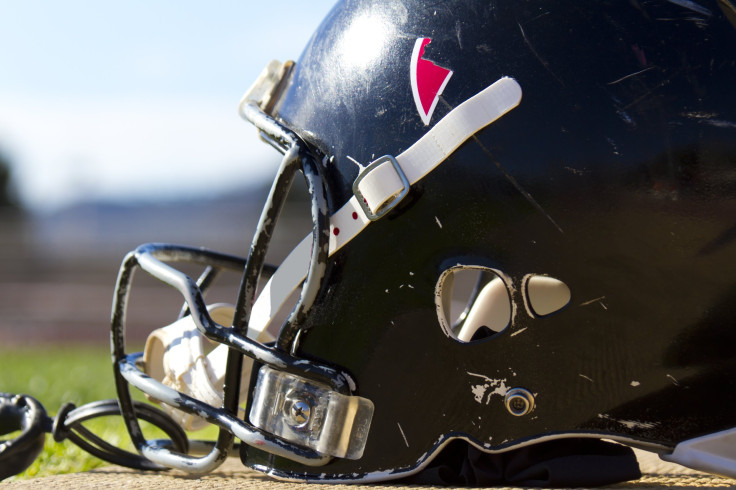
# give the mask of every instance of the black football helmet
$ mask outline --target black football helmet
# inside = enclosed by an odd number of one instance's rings
[[[460,444],[476,459],[578,440],[571,453],[587,453],[591,439],[606,439],[659,453],[663,458],[715,473],[736,476],[736,328],[736,161],[736,4],[731,0],[515,1],[391,2],[346,0],[331,10],[296,63],[271,63],[241,102],[240,111],[284,157],[246,259],[185,247],[149,244],[128,255],[121,270],[113,313],[113,355],[120,403],[137,450],[155,463],[197,472],[215,468],[239,438],[243,464],[283,479],[335,481],[391,479],[420,473]],[[144,354],[126,354],[124,331],[128,292],[137,267],[180,290],[188,303],[178,322],[151,335]],[[141,436],[128,386],[139,387],[192,429],[202,421],[221,427],[218,443],[203,457],[179,454]],[[289,186],[301,170],[309,188],[313,230],[277,268],[263,261]],[[221,268],[244,271],[236,306],[206,305],[201,293]],[[196,282],[167,263],[182,261],[206,265],[206,272]],[[203,336],[224,346],[205,355]],[[292,308],[284,321],[274,321],[282,308]],[[286,299],[298,291],[293,309]]]

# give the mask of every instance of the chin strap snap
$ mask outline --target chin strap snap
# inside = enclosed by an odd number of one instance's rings
[[[55,442],[69,440],[96,457],[113,464],[144,470],[164,470],[168,468],[157,465],[139,455],[124,450],[108,443],[84,427],[82,423],[93,418],[120,415],[120,409],[116,400],[103,400],[77,407],[72,403],[68,403],[61,407],[55,418],[50,418],[41,403],[31,396],[0,393],[0,436],[20,431],[19,435],[12,439],[0,442],[0,480],[21,473],[32,464],[43,450],[46,433],[51,433]],[[161,441],[166,445],[173,445],[177,451],[187,453],[189,446],[189,442],[184,431],[176,422],[163,412],[150,405],[140,402],[134,402],[137,417],[157,427],[170,437],[170,441]]]

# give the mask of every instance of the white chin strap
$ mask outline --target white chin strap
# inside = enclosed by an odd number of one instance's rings
[[[357,178],[354,187],[355,195],[330,218],[330,232],[329,255],[334,253],[356,236],[373,221],[378,219],[395,206],[408,193],[409,188],[441,163],[464,142],[517,106],[521,102],[522,89],[513,78],[503,77],[449,112],[415,143],[397,157],[382,157],[366,167]],[[144,352],[145,370],[148,375],[181,392],[217,407],[222,406],[222,391],[227,353],[227,348],[222,344],[205,356],[201,335],[190,318],[185,317],[171,325],[155,330],[148,338]],[[305,280],[311,254],[312,238],[311,233],[291,252],[267,283],[253,306],[247,337],[263,342],[274,341],[278,325],[272,325],[272,321],[290,295]],[[164,405],[165,410],[187,430],[194,430],[205,427],[206,421]],[[227,305],[214,305],[209,308],[211,317],[222,326],[231,326],[234,307]],[[246,358],[243,376],[250,372],[250,363]]]
[[[353,187],[356,194],[330,218],[329,256],[333,254],[360,233],[364,228],[398,203],[410,186],[416,183],[441,163],[464,142],[517,106],[521,102],[522,88],[513,78],[504,77],[495,82],[448,113],[415,143],[395,158],[381,157],[365,168],[358,177]],[[312,238],[310,234],[302,240],[286,258],[266,285],[253,306],[249,328],[249,337],[271,329],[271,321],[289,296],[305,279],[311,254]]]

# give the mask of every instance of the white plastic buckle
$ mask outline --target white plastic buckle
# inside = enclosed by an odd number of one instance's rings
[[[344,395],[334,391],[328,386],[296,375],[280,371],[265,366],[260,369],[249,416],[251,423],[261,429],[293,443],[315,450],[320,454],[349,459],[359,459],[363,454],[375,406],[370,400],[357,396]]]
[[[373,162],[360,173],[353,184],[353,191],[359,204],[363,210],[367,218],[372,221],[378,220],[398,205],[408,193],[410,188],[410,182],[397,161],[393,156],[388,155],[384,155]],[[390,163],[399,181],[394,183],[400,184],[401,188],[397,190],[395,185],[387,193],[383,188],[386,183],[380,182],[368,183],[372,187],[368,188],[366,178],[372,175],[374,171],[380,168],[390,168],[383,165],[388,162]],[[382,194],[376,204],[374,211],[369,201],[375,201],[378,194]],[[363,183],[364,188],[360,189]]]

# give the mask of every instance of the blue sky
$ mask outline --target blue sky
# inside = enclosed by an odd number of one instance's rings
[[[36,211],[52,211],[85,199],[145,200],[200,196],[242,187],[244,182],[269,179],[278,161],[277,153],[257,140],[255,129],[237,116],[237,102],[270,59],[296,59],[313,31],[332,6],[333,0],[258,2],[233,1],[203,2],[169,0],[112,2],[69,0],[62,2],[30,0],[0,0],[0,151],[9,157],[20,196],[25,204]]]

